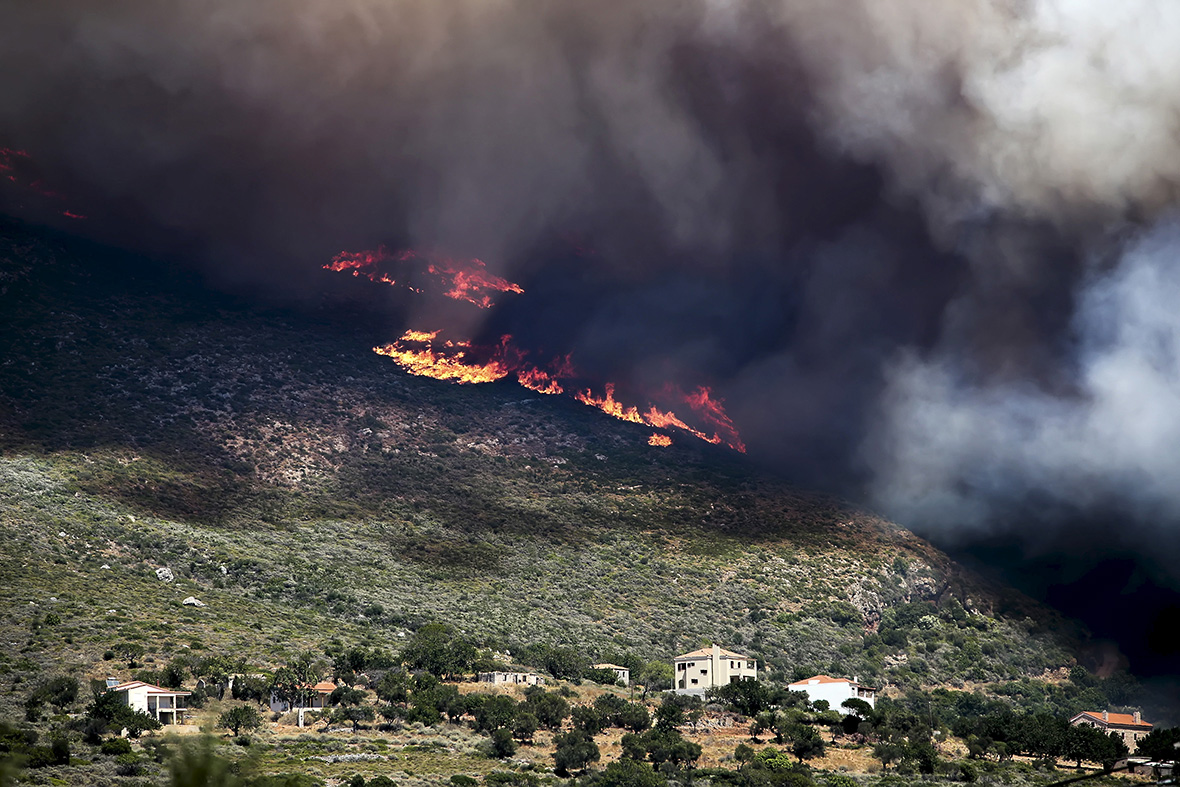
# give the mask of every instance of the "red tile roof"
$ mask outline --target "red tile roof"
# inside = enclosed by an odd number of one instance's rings
[[[1142,721],[1136,721],[1133,714],[1115,713],[1108,713],[1106,719],[1103,718],[1102,712],[1081,712],[1070,721],[1075,721],[1082,717],[1087,717],[1092,720],[1103,724],[1151,729],[1154,726],[1150,723]]]
[[[149,694],[164,694],[180,696],[186,696],[191,695],[191,692],[180,690],[175,690],[163,688],[141,681],[129,681],[120,684],[109,690],[116,691],[126,691],[144,686]]]
[[[789,684],[790,687],[805,687],[809,685],[828,684],[838,683],[849,684],[869,690],[875,691],[876,689],[845,678],[835,678],[825,675],[817,675],[810,678],[802,680]],[[812,681],[817,683],[813,684]]]
[[[674,657],[674,661],[694,658],[698,658],[702,659],[711,657],[713,653],[712,648],[702,648],[697,650]],[[723,658],[735,660],[749,660],[748,656],[736,653],[722,648],[719,653]]]

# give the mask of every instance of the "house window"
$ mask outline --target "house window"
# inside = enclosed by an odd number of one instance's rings
[[[755,669],[755,662],[751,660],[747,662],[747,669],[751,670]]]
[[[685,663],[678,663],[677,666],[677,670],[679,671],[683,671],[687,668]]]
[[[698,684],[698,680],[696,679],[691,679],[691,683],[692,685],[696,685]]]
[[[700,671],[701,675],[706,675],[708,674],[708,670],[706,669],[701,669]]]

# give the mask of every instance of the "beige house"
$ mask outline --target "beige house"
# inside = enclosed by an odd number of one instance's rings
[[[526,673],[498,671],[494,672],[484,672],[478,673],[478,681],[498,685],[506,684],[513,685],[544,685],[545,681],[544,677],[534,673]]]
[[[757,678],[757,670],[756,661],[748,656],[724,649],[714,643],[710,648],[704,648],[677,656],[673,660],[673,691],[678,694],[703,695],[707,689],[724,686],[739,680],[753,680]]]
[[[1099,729],[1106,733],[1114,733],[1119,735],[1132,753],[1136,751],[1139,740],[1152,731],[1153,725],[1142,720],[1140,712],[1136,711],[1132,714],[1103,712],[1082,712],[1070,719],[1070,725],[1088,725]]]
[[[849,699],[861,699],[874,708],[878,689],[860,684],[856,677],[850,680],[845,678],[835,678],[825,675],[818,675],[789,684],[788,689],[807,693],[809,701],[813,703],[819,700],[827,701],[831,710],[842,710],[842,703]]]
[[[593,669],[607,670],[608,669],[614,671],[617,681],[621,683],[625,686],[629,686],[630,674],[629,668],[609,663],[593,664]]]
[[[178,724],[183,723],[186,710],[186,699],[192,692],[167,689],[140,681],[129,681],[114,686],[107,689],[120,694],[123,702],[134,710],[146,713],[154,718],[162,724]]]
[[[328,706],[328,698],[337,687],[334,683],[327,681],[322,681],[312,685],[306,685],[302,687],[310,690],[310,694],[306,703],[293,706],[298,709],[321,709]],[[269,704],[272,712],[283,713],[292,710],[292,706],[285,700],[280,698],[272,691]]]

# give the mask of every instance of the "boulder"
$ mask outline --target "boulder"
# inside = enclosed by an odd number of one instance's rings
[[[168,567],[163,567],[156,569],[156,575],[159,580],[166,582],[172,582],[175,578],[173,573]]]
[[[184,599],[182,603],[183,605],[199,607],[203,607],[207,606],[205,603],[199,600],[192,596],[189,596]]]

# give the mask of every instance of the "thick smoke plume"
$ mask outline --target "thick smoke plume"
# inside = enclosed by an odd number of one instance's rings
[[[540,336],[626,383],[712,382],[749,438],[751,453],[803,479],[865,494],[912,525],[962,534],[992,532],[1013,517],[1060,524],[1098,510],[1115,511],[1145,534],[1180,521],[1179,465],[1167,448],[1180,436],[1175,257],[1180,237],[1173,218],[1180,164],[1180,8],[1168,0],[846,0],[597,0],[208,0],[204,2],[47,0],[4,3],[0,32],[0,146],[25,149],[88,217],[88,232],[107,241],[190,259],[222,283],[303,298],[324,287],[320,265],[341,249],[424,246],[481,258],[534,296],[530,310],[493,310],[468,329]],[[4,191],[4,210],[38,218],[16,192]]]

